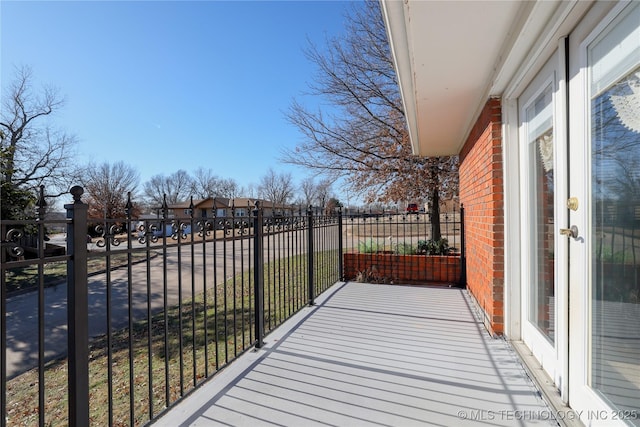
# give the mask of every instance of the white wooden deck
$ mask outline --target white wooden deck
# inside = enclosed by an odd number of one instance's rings
[[[303,310],[266,338],[266,347],[244,355],[176,406],[155,424],[162,426],[209,426],[220,425],[243,426],[277,425],[282,426],[360,426],[557,425],[551,410],[540,397],[512,349],[504,340],[491,338],[480,323],[466,290],[451,288],[421,287],[352,283],[339,283],[317,299],[317,305]]]

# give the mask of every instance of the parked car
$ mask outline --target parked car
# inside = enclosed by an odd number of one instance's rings
[[[411,203],[407,205],[406,212],[410,212],[414,213],[418,212],[418,204],[416,203]]]

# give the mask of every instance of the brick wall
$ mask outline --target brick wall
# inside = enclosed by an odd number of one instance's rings
[[[460,167],[459,171],[460,189],[460,200],[465,208],[466,259],[467,286],[483,311],[485,318],[485,324],[492,334],[502,334],[504,330],[503,304],[504,298],[504,245],[503,176],[501,120],[501,100],[491,98],[486,104],[460,153]]]
[[[343,255],[344,280],[352,280],[357,279],[359,275],[363,275],[363,280],[372,279],[386,283],[425,284],[459,284],[461,279],[461,264],[459,255],[445,255],[441,256],[435,255],[406,255],[359,253],[348,252]]]

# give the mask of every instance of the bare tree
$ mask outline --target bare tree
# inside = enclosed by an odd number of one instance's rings
[[[341,202],[336,198],[334,197],[330,197],[332,198],[329,198],[325,206],[325,214],[330,215],[336,214],[335,213],[336,209],[343,206]]]
[[[241,187],[239,187],[236,181],[230,178],[222,179],[219,184],[219,196],[224,197],[231,199],[241,196],[242,191]]]
[[[76,137],[53,127],[51,123],[51,116],[64,106],[64,100],[54,88],[44,87],[39,93],[35,93],[32,84],[33,77],[30,67],[17,68],[14,80],[3,93],[3,101],[0,113],[0,134],[1,174],[3,194],[3,200],[7,201],[7,192],[20,191],[35,192],[39,186],[44,185],[49,196],[54,197],[67,192],[71,183],[77,182],[79,174],[75,162],[73,148],[77,142]]]
[[[166,195],[167,204],[173,204],[185,201],[192,195],[192,179],[185,170],[180,170],[168,176],[162,174],[153,176],[149,181],[144,184],[144,194],[150,204],[155,207],[161,206]]]
[[[435,209],[439,210],[439,200],[456,194],[458,190],[458,157],[432,158],[417,157],[412,154],[401,98],[378,1],[368,1],[354,6],[348,18],[345,36],[328,41],[327,49],[321,50],[312,44],[306,52],[309,59],[318,66],[318,72],[311,87],[311,94],[326,99],[335,112],[311,111],[294,101],[288,113],[288,119],[305,135],[305,141],[292,150],[283,152],[282,161],[322,173],[332,180],[343,177],[352,189],[363,195],[367,202],[384,201],[429,200]]]
[[[291,174],[289,173],[277,173],[272,169],[270,168],[265,176],[263,176],[258,187],[258,192],[259,196],[276,204],[288,204],[294,193],[294,187]]]
[[[255,183],[249,183],[246,188],[242,187],[239,191],[239,193],[249,198],[256,198],[257,196],[258,191],[257,186]]]
[[[315,206],[324,206],[331,197],[331,182],[327,179],[317,181],[312,177],[308,177],[302,181],[299,188],[302,198],[301,203],[306,206],[314,205]]]
[[[85,176],[82,181],[87,194],[87,200],[89,205],[88,218],[102,218],[117,219],[125,217],[125,209],[128,197],[128,193],[132,193],[132,199],[135,199],[135,192],[139,183],[139,174],[136,169],[121,161],[113,164],[103,163],[98,165],[94,164],[90,164],[85,171]],[[131,215],[136,216],[135,211]]]
[[[316,189],[315,182],[313,177],[309,177],[302,180],[299,190],[300,190],[301,196],[300,204],[307,206],[311,205],[316,198],[316,192],[315,194]]]
[[[217,194],[220,178],[214,174],[211,169],[198,168],[193,175],[191,192],[194,197],[202,199],[209,197],[215,197],[220,195]]]

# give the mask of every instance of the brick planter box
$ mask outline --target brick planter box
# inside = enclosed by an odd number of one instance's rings
[[[459,284],[461,280],[461,264],[459,255],[399,255],[387,253],[344,253],[344,272],[346,280],[372,281],[378,283],[402,283],[425,284],[435,283],[450,284]]]

